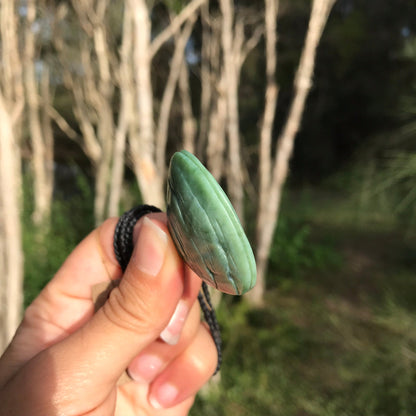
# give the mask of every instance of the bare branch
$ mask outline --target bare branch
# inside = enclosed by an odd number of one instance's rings
[[[258,44],[260,40],[264,33],[264,29],[262,25],[256,26],[252,34],[248,40],[246,40],[245,44],[243,44],[240,55],[241,56],[240,60],[239,65],[242,66],[246,59],[248,55]]]
[[[195,146],[196,122],[193,113],[191,99],[191,93],[189,83],[189,76],[186,59],[183,59],[180,72],[179,81],[179,88],[181,100],[182,116],[183,148],[191,153],[195,153]]]
[[[158,123],[158,127],[156,133],[156,162],[157,168],[163,178],[165,175],[166,166],[165,157],[165,152],[167,140],[169,121],[169,117],[172,104],[184,57],[185,46],[192,32],[193,27],[197,17],[195,11],[188,19],[182,32],[175,37],[175,50],[170,65],[170,69],[161,103]]]
[[[191,0],[182,10],[171,22],[164,30],[155,37],[151,43],[149,50],[150,56],[153,57],[158,51],[163,44],[168,40],[179,30],[183,23],[187,21],[190,17],[194,15],[195,13],[207,0]]]
[[[200,156],[203,152],[203,150],[206,146],[209,126],[209,115],[212,98],[212,88],[211,71],[212,69],[211,52],[216,43],[212,41],[212,32],[210,26],[209,6],[206,2],[201,8],[202,33],[201,56],[200,74],[201,80],[201,89],[200,114],[198,144],[196,151]]]
[[[77,80],[72,80],[72,91],[74,96],[75,102],[74,112],[80,124],[80,128],[82,132],[83,141],[82,146],[85,152],[91,160],[93,164],[97,164],[101,156],[102,150],[96,136],[94,128],[92,122],[91,118],[88,116],[88,112],[82,91],[82,89]]]
[[[120,91],[120,106],[118,120],[115,132],[114,144],[113,167],[109,196],[108,213],[111,217],[118,215],[119,204],[121,197],[125,160],[125,153],[127,137],[128,132],[134,118],[135,111],[134,98],[134,87],[132,65],[131,57],[133,49],[133,23],[129,3],[126,3],[124,13],[122,42],[120,50],[120,59],[118,76]]]
[[[71,128],[71,127],[62,115],[52,106],[48,106],[47,109],[50,118],[53,119],[60,129],[66,134],[69,139],[75,140],[79,137],[76,131]]]

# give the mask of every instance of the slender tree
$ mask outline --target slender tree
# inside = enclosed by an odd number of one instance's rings
[[[239,86],[242,67],[250,51],[256,46],[260,39],[263,31],[263,27],[256,18],[256,14],[252,15],[250,10],[243,9],[237,14],[233,2],[229,0],[220,0],[220,16],[208,17],[203,15],[204,20],[201,71],[202,83],[201,106],[201,125],[203,120],[208,120],[207,145],[207,153],[208,165],[214,176],[218,181],[225,175],[230,198],[241,221],[244,222],[243,198],[244,199],[243,163],[241,159],[241,140],[239,114]],[[251,29],[251,36],[246,35],[246,28]],[[224,172],[224,161],[229,168]],[[208,112],[209,116],[204,115]]]
[[[129,138],[132,164],[141,190],[143,201],[163,207],[165,203],[164,198],[164,179],[165,165],[167,121],[172,101],[173,86],[178,82],[180,66],[182,65],[185,42],[190,33],[191,26],[185,22],[194,19],[200,8],[207,0],[191,0],[171,21],[168,25],[151,39],[152,23],[150,17],[150,11],[145,0],[129,0],[128,4],[132,13],[134,24],[134,68],[137,106],[138,129],[137,134]],[[162,101],[162,107],[158,124],[155,129],[155,122],[152,85],[151,78],[152,60],[163,44],[179,32],[185,23],[182,40],[176,44],[176,54],[175,61],[172,60],[164,97]]]
[[[155,141],[156,145],[156,164],[160,175],[164,180],[166,173],[166,148],[168,136],[169,118],[170,112],[174,98],[176,89],[177,89],[181,73],[184,67],[185,53],[185,48],[191,34],[197,16],[195,12],[187,21],[184,25],[184,29],[174,35],[175,43],[174,52],[170,64],[171,68],[168,75],[160,105],[159,115],[157,124]]]
[[[259,204],[257,218],[257,234],[256,255],[258,274],[258,283],[249,296],[250,300],[256,304],[262,304],[265,287],[265,277],[270,249],[274,233],[277,223],[283,187],[287,177],[289,162],[292,155],[295,138],[300,126],[307,96],[311,87],[317,47],[333,4],[335,0],[313,0],[307,33],[294,82],[294,94],[285,124],[277,140],[277,145],[274,157],[272,157],[272,130],[278,90],[276,82],[276,20],[278,8],[278,0],[266,0],[265,8],[266,42],[266,57],[267,61],[266,72],[267,84],[261,134],[260,153],[260,185]]]
[[[2,271],[0,277],[0,351],[3,351],[13,335],[21,318],[23,294],[23,259],[20,217],[21,211],[21,158],[20,151],[22,127],[22,114],[24,106],[24,97],[22,67],[22,59],[19,47],[18,35],[20,26],[15,2],[11,1],[0,2],[0,24],[2,75],[0,79],[0,219],[0,267]]]
[[[134,94],[133,71],[130,57],[133,49],[133,22],[130,14],[130,10],[126,5],[124,10],[122,40],[120,51],[120,60],[118,70],[118,79],[120,94],[120,103],[117,126],[115,131],[113,155],[113,168],[111,178],[108,215],[113,216],[117,216],[119,212],[119,206],[123,181],[125,165],[125,156],[129,131],[132,132],[132,125],[134,122]]]
[[[46,64],[36,53],[36,41],[39,31],[35,30],[37,7],[35,0],[28,0],[26,4],[26,16],[24,42],[24,85],[29,123],[29,134],[32,151],[32,167],[34,187],[34,204],[33,221],[38,226],[46,226],[49,220],[52,198],[54,173],[53,160],[53,137],[50,117],[48,110],[51,105],[49,82],[49,71]],[[42,61],[41,76],[39,76],[35,65]]]
[[[184,54],[179,76],[179,87],[181,102],[182,125],[183,143],[183,148],[194,154],[196,150],[195,140],[196,138],[197,124],[193,112],[191,100],[191,91],[189,83],[189,76],[188,65]]]

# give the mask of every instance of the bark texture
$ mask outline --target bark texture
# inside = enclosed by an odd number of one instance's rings
[[[24,97],[22,67],[22,62],[17,35],[19,31],[16,6],[14,2],[0,2],[0,24],[2,75],[0,79],[0,219],[0,289],[0,353],[2,352],[12,337],[21,319],[23,295],[23,259],[20,217],[21,211],[21,165],[20,144],[22,128],[22,114],[24,106]]]

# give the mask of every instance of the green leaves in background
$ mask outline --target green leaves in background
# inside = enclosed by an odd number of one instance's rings
[[[59,183],[55,192],[55,196],[52,208],[51,223],[37,229],[31,220],[30,215],[32,211],[31,205],[33,201],[29,178],[25,178],[24,191],[24,209],[22,221],[23,247],[25,256],[24,301],[26,307],[53,276],[76,245],[80,241],[94,228],[94,222],[92,209],[93,205],[92,190],[85,176],[74,167],[74,179],[75,187],[68,188],[63,192],[59,190]]]

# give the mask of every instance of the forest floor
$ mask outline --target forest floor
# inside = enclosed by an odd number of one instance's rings
[[[192,415],[207,415],[352,416],[414,416],[416,411],[416,239],[409,229],[402,229],[370,212],[366,218],[359,218],[349,209],[341,209],[342,201],[325,198],[305,205],[297,195],[284,203],[271,260],[264,308],[252,309],[245,303],[225,298],[218,312],[224,335],[224,362],[220,381],[197,399]]]

